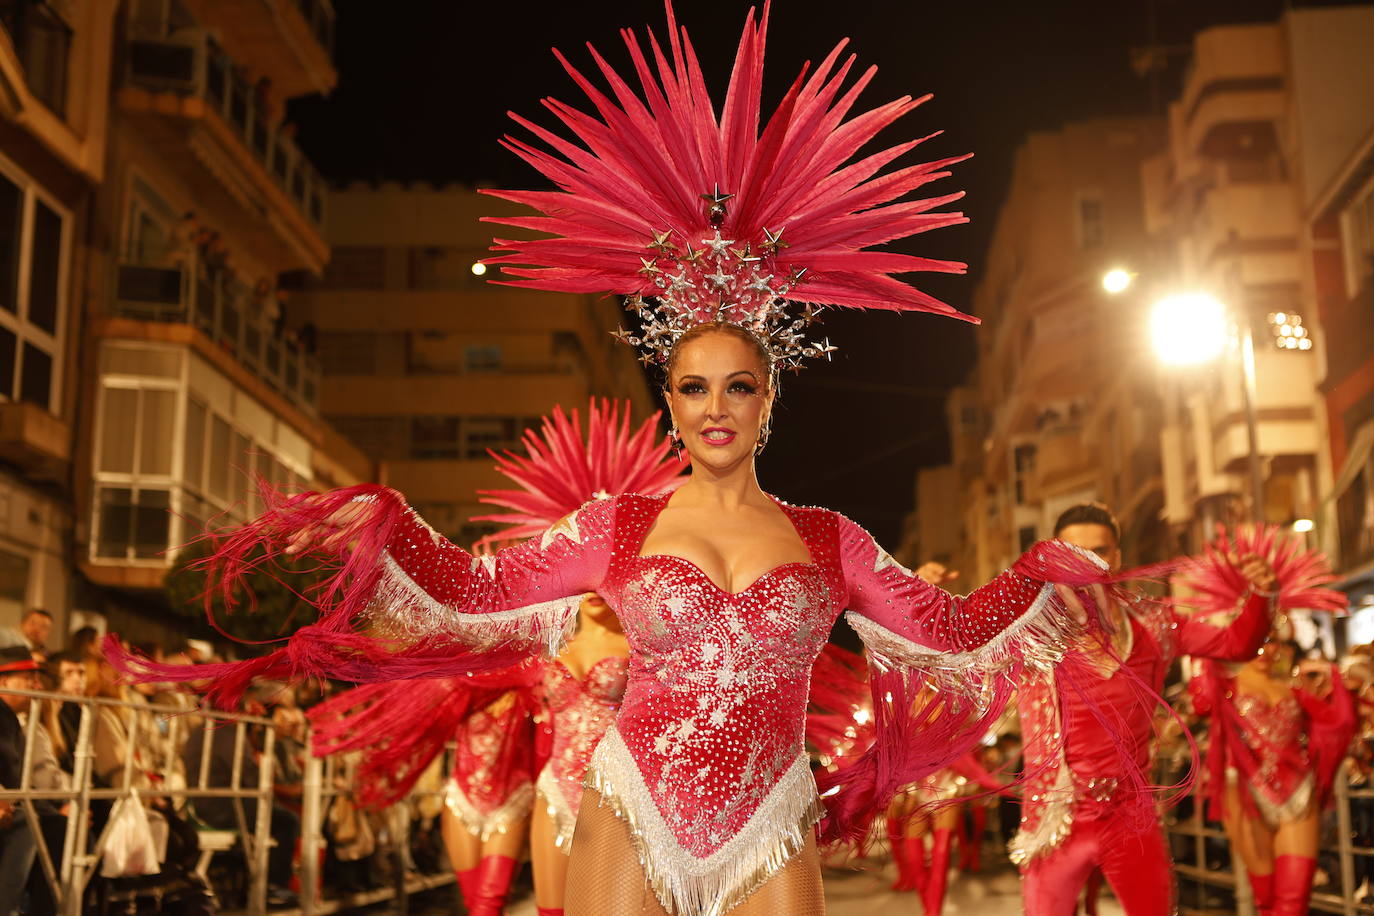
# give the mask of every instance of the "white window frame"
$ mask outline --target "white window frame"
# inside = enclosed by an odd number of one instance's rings
[[[177,351],[183,354],[178,376],[158,376],[100,372],[97,382],[96,412],[93,424],[91,524],[87,555],[92,564],[166,568],[172,563],[175,549],[188,542],[194,533],[186,531],[185,509],[188,496],[197,499],[217,513],[245,512],[250,504],[247,492],[241,499],[223,499],[209,492],[205,479],[209,469],[211,431],[215,417],[224,421],[233,433],[247,438],[251,452],[263,452],[307,486],[311,478],[311,471],[236,420],[225,407],[191,384],[191,352],[187,348],[120,340],[118,344],[122,350]],[[107,389],[174,391],[177,395],[174,410],[171,469],[167,475],[141,473],[141,415],[134,421],[134,472],[101,471]],[[154,558],[114,557],[98,555],[101,525],[99,491],[107,487],[169,490],[169,511],[172,515],[166,556]],[[185,446],[188,405],[192,397],[206,407],[203,453],[206,459],[199,482],[187,479]],[[235,388],[234,397],[249,396]]]
[[[22,195],[20,238],[16,279],[16,309],[14,314],[0,307],[0,325],[16,335],[14,392],[19,396],[12,399],[0,395],[2,402],[23,402],[20,384],[23,374],[23,354],[25,341],[32,341],[52,357],[52,377],[49,384],[50,402],[46,410],[56,416],[61,415],[65,358],[65,341],[68,316],[73,216],[72,211],[43,189],[39,183],[7,157],[0,155],[0,174],[20,188]],[[34,221],[39,200],[62,219],[62,235],[59,254],[55,329],[51,334],[28,321]]]
[[[1374,269],[1369,266],[1368,260],[1374,257],[1374,178],[1370,178],[1352,198],[1350,203],[1341,211],[1339,222],[1347,298],[1353,298],[1359,291],[1361,284],[1366,282],[1374,284]]]

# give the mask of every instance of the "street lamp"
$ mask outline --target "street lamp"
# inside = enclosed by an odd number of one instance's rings
[[[1230,337],[1230,324],[1225,306],[1213,296],[1197,291],[1166,296],[1155,304],[1150,315],[1151,336],[1156,352],[1163,362],[1173,365],[1195,365],[1215,359],[1224,349]],[[1249,321],[1242,317],[1238,323],[1241,348],[1242,387],[1248,444],[1248,461],[1252,520],[1258,524],[1264,522],[1263,483],[1259,449],[1253,333]]]
[[[1105,291],[1110,294],[1115,295],[1123,292],[1132,284],[1134,277],[1128,270],[1121,268],[1115,268],[1106,272],[1102,278],[1102,285]]]

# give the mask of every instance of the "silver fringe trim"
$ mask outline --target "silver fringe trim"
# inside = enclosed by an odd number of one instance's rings
[[[1049,789],[1041,807],[1039,818],[1033,830],[1027,831],[1021,826],[1008,845],[1009,859],[1020,869],[1034,860],[1052,853],[1071,835],[1074,818],[1073,813],[1076,791],[1071,770],[1063,758],[1062,748],[1060,758],[1055,765],[1056,775],[1054,785]],[[1026,800],[1032,802],[1040,801],[1033,796]]]
[[[389,553],[383,552],[380,579],[369,608],[369,615],[383,626],[388,634],[406,640],[432,638],[439,634],[452,636],[466,645],[479,650],[512,645],[538,647],[549,657],[556,657],[567,644],[576,626],[581,594],[502,611],[466,613],[451,605],[437,601],[420,587]]]
[[[1084,632],[1083,626],[1071,618],[1051,583],[1046,583],[1030,606],[1000,633],[986,644],[976,649],[960,652],[941,652],[917,643],[851,610],[844,617],[866,645],[871,665],[880,673],[913,669],[936,691],[971,697],[980,711],[989,710],[996,692],[996,677],[1008,677],[1018,661],[1030,674],[1050,674],[1067,653],[1069,648]]]
[[[546,765],[541,771],[535,785],[537,803],[544,805],[556,831],[555,844],[565,855],[570,854],[576,823],[576,815],[564,796],[558,779],[554,774],[550,765]]]
[[[468,832],[478,837],[484,842],[496,834],[504,834],[530,814],[535,796],[534,787],[528,782],[523,783],[497,810],[487,814],[478,811],[469,801],[456,781],[450,778],[445,787],[444,802],[449,811],[458,818]]]
[[[801,754],[777,782],[745,826],[714,853],[702,859],[683,849],[659,812],[628,749],[612,725],[594,753],[585,782],[626,823],[648,883],[665,911],[676,916],[721,916],[741,903],[799,853],[823,812],[805,753]]]
[[[1269,828],[1276,829],[1280,824],[1301,819],[1309,812],[1312,804],[1315,787],[1315,779],[1313,774],[1309,771],[1287,799],[1279,803],[1274,802],[1255,786],[1247,783],[1243,788],[1249,792],[1255,803],[1263,820]],[[1227,777],[1229,782],[1239,783],[1239,772],[1233,768],[1228,768]]]

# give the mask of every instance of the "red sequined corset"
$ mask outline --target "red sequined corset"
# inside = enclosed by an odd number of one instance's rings
[[[600,660],[589,669],[584,680],[577,679],[561,661],[553,660],[545,666],[542,682],[543,700],[550,714],[552,733],[550,756],[539,776],[538,789],[555,824],[557,845],[566,848],[572,834],[583,791],[583,782],[593,751],[613,722],[625,692],[628,659],[612,656]]]
[[[1250,784],[1272,804],[1281,805],[1289,801],[1301,787],[1310,770],[1304,743],[1306,719],[1301,705],[1292,693],[1272,705],[1263,698],[1246,693],[1237,693],[1233,699],[1241,738],[1253,752],[1258,765]]]
[[[533,738],[529,706],[518,692],[511,692],[467,717],[458,729],[452,777],[445,796],[446,804],[471,832],[484,836],[503,831],[528,814],[533,800],[532,748]]]
[[[1045,581],[1052,569],[1090,580],[1100,568],[1062,545],[1038,545],[1011,570],[966,598],[956,598],[921,580],[892,559],[861,527],[832,511],[782,505],[813,561],[778,566],[735,595],[717,588],[701,570],[680,557],[640,555],[645,536],[669,499],[627,495],[591,502],[538,537],[480,560],[442,539],[413,515],[400,521],[387,546],[373,612],[419,639],[455,639],[477,647],[541,642],[556,650],[570,631],[582,594],[595,590],[620,618],[631,650],[626,690],[618,716],[592,755],[586,781],[627,822],[654,893],[671,913],[721,913],[742,900],[801,849],[821,811],[803,743],[810,670],[838,614],[846,608],[884,678],[909,666],[936,673],[946,705],[909,727],[883,726],[915,715],[910,707],[880,715],[879,741],[900,740],[901,750],[887,744],[891,773],[876,774],[884,780],[908,782],[943,767],[987,726],[969,727],[973,719],[998,716],[1010,689],[1004,682],[1011,663],[1051,664],[1068,617]]]

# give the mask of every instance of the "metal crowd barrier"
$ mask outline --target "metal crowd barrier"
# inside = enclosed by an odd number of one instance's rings
[[[249,879],[246,913],[255,916],[266,914],[275,770],[273,722],[263,717],[7,688],[4,693],[31,697],[26,724],[22,783],[16,788],[0,788],[0,799],[23,808],[37,847],[37,860],[61,916],[80,916],[89,885],[100,867],[109,833],[109,822],[92,843],[89,831],[93,803],[107,801],[112,804],[137,792],[141,798],[168,797],[178,806],[199,799],[233,799],[237,830],[201,830],[201,856],[196,872],[204,879],[212,853],[233,848],[223,835],[231,832],[242,846]],[[203,740],[195,779],[189,771],[182,786],[175,753],[166,755],[161,772],[161,786],[139,790],[133,782],[135,754],[126,754],[119,787],[96,787],[94,770],[96,718],[105,706],[165,717],[168,746],[177,749],[183,728],[234,728],[233,758],[229,786],[211,785],[210,774],[214,740]],[[405,914],[408,895],[453,883],[455,877],[447,867],[437,874],[412,876],[402,862],[392,886],[327,899],[320,894],[320,862],[326,842],[324,820],[330,804],[346,790],[336,785],[337,759],[307,756],[302,787],[300,890],[298,908],[271,910],[281,916],[317,916],[395,899]],[[81,712],[69,789],[37,789],[30,786],[42,700],[80,704]],[[55,859],[40,828],[36,802],[49,801],[69,805],[61,857]],[[248,726],[264,727],[257,785],[243,786],[245,754],[255,751],[248,741]],[[246,800],[256,801],[256,817],[250,826],[243,807]],[[414,791],[410,798],[442,797],[442,790]],[[137,734],[130,730],[130,747]]]
[[[144,797],[170,796],[177,799],[232,798],[250,879],[248,898],[250,913],[266,913],[267,881],[266,857],[269,849],[273,767],[261,765],[257,787],[241,785],[248,725],[265,725],[263,759],[270,762],[274,737],[269,719],[99,698],[6,688],[5,693],[31,697],[25,729],[25,748],[21,784],[18,788],[0,789],[0,801],[17,802],[23,808],[37,847],[37,857],[59,912],[65,916],[80,916],[87,888],[100,865],[109,835],[110,821],[91,844],[89,834],[93,802],[108,801],[112,803],[137,793]],[[104,706],[168,717],[168,744],[174,749],[187,715],[236,729],[230,786],[210,786],[209,780],[212,741],[204,741],[196,780],[181,785],[174,755],[167,755],[161,775],[163,788],[146,788],[140,792],[133,782],[135,755],[126,753],[119,787],[95,787],[93,770],[96,717]],[[69,789],[35,789],[30,786],[36,735],[40,722],[40,700],[80,704],[81,712],[73,760],[73,770]],[[42,832],[35,802],[45,800],[68,804],[66,830],[60,862],[55,863]],[[250,831],[242,808],[244,799],[256,799],[256,822]],[[129,732],[131,748],[136,732]]]
[[[1195,787],[1187,802],[1166,815],[1165,821],[1180,891],[1179,912],[1185,916],[1234,912],[1246,916],[1254,916],[1255,911],[1242,861],[1231,853],[1229,842],[1220,824],[1204,819],[1205,801]],[[1372,827],[1374,823],[1374,787],[1351,785],[1348,761],[1335,781],[1333,806],[1322,817],[1318,864],[1327,880],[1314,888],[1310,903],[1310,911],[1348,916],[1374,916],[1374,847],[1357,845],[1353,806],[1369,806]],[[1234,896],[1235,907],[1211,907],[1196,897],[1213,893]],[[1355,893],[1366,878],[1369,882],[1370,897],[1357,899]],[[1223,851],[1231,867],[1216,867]]]

